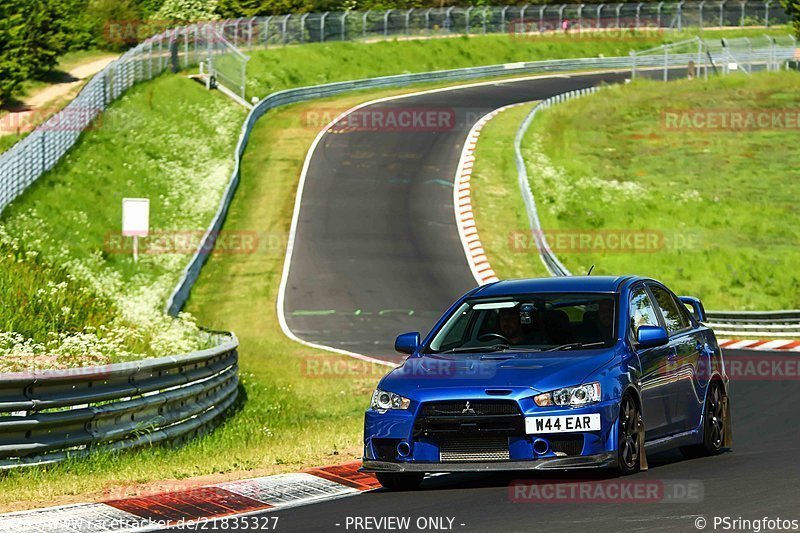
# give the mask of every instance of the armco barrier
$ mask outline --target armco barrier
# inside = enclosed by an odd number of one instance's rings
[[[238,341],[233,334],[215,336],[218,343],[215,347],[190,354],[86,368],[4,374],[0,380],[0,469],[51,463],[70,457],[82,457],[92,452],[121,450],[165,442],[180,443],[216,427],[238,396]]]

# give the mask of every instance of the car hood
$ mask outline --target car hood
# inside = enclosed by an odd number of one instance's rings
[[[440,354],[411,357],[402,365],[385,376],[379,385],[382,389],[414,399],[419,397],[418,391],[434,389],[469,388],[474,390],[506,388],[529,389],[534,392],[545,392],[562,387],[583,383],[594,371],[613,360],[615,353],[613,348],[598,350],[565,351],[557,352],[535,352],[517,353],[511,352],[480,354]]]

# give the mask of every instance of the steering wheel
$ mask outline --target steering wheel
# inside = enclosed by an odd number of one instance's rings
[[[501,341],[504,345],[511,345],[510,341],[504,336],[500,334],[496,333],[487,333],[478,337],[477,340],[483,342],[487,342],[493,340],[497,340]]]

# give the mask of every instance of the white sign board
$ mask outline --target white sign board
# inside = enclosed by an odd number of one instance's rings
[[[145,198],[123,198],[122,203],[122,236],[136,236],[147,237],[149,230],[149,199]]]

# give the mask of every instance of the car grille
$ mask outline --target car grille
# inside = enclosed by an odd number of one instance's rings
[[[569,456],[574,456],[581,455],[584,443],[584,439],[582,435],[557,435],[548,438],[551,450],[555,453],[563,453]]]
[[[448,416],[457,415],[480,416],[507,415],[515,415],[520,413],[519,409],[515,401],[476,401],[458,400],[460,401],[437,402],[426,404],[422,407],[421,416]]]
[[[480,439],[444,439],[440,441],[440,461],[445,462],[499,461],[510,459],[508,443],[508,438],[482,438]]]
[[[480,400],[474,401],[460,400],[458,401],[434,402],[423,405],[419,415],[415,421],[414,432],[414,437],[451,437],[456,438],[469,435],[477,437],[495,437],[521,435],[525,434],[523,415],[514,401],[502,400]]]

